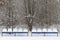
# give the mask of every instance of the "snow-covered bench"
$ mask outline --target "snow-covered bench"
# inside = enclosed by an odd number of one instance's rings
[[[37,35],[35,34],[40,35],[40,34],[43,35],[58,35],[58,32],[56,28],[52,29],[54,30],[50,29],[46,30],[48,29],[42,29],[42,30],[38,28],[36,31],[36,29],[32,29],[32,35]]]
[[[24,30],[22,28],[17,29],[17,28],[14,28],[12,32],[12,29],[10,28],[10,29],[8,29],[8,32],[7,29],[4,28],[2,31],[2,34],[27,35],[28,31],[27,29],[24,29]],[[23,30],[23,31],[22,30]]]

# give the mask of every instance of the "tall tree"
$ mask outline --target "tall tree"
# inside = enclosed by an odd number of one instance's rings
[[[26,22],[28,26],[29,31],[32,31],[33,21],[34,11],[35,5],[35,1],[33,0],[24,0],[25,5],[24,3],[25,7],[26,11],[25,9],[26,17]]]

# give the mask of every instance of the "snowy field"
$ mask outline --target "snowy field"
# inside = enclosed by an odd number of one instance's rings
[[[47,37],[41,36],[32,36],[34,37],[28,36],[22,37],[18,36],[14,37],[16,36],[5,36],[1,37],[0,35],[0,40],[60,40],[60,35],[59,37],[53,36],[45,36]]]

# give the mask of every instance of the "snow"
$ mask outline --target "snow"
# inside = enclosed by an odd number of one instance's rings
[[[19,27],[18,32],[22,32],[22,28],[20,28]]]
[[[28,29],[24,29],[23,32],[28,32]]]
[[[56,28],[53,28],[53,31],[50,27],[49,29],[44,28],[42,29],[38,28],[37,31],[35,27],[34,29],[33,27],[32,32],[58,32]]]
[[[41,30],[39,27],[36,31],[36,28],[34,28],[33,27],[32,32],[53,32],[58,32],[56,28],[53,29],[53,31],[50,27],[48,30],[48,31],[47,30],[46,28],[45,30],[45,28]],[[28,32],[28,29],[24,28],[25,29],[19,28],[20,29],[15,28],[14,27],[13,32],[19,32],[17,31],[23,32]],[[6,32],[7,30],[5,27],[2,31],[2,32]],[[8,32],[12,32],[12,29],[10,28],[9,27]],[[22,31],[22,30],[23,30],[24,31]]]
[[[4,37],[0,36],[0,40],[60,40],[60,35],[59,37],[55,36],[44,36],[46,37],[42,36],[31,36],[33,37],[29,36],[27,36],[21,37],[23,36],[19,37],[21,36],[5,36],[7,37],[3,36]]]
[[[42,32],[42,30],[38,28],[37,31],[38,32]]]
[[[52,30],[50,29],[48,29],[48,32],[52,32]]]
[[[10,27],[7,32],[12,32],[12,29]]]
[[[1,31],[3,32],[7,32],[7,29],[5,28]]]
[[[34,28],[33,27],[32,32],[36,32],[36,29]]]
[[[44,27],[43,32],[47,32],[47,28],[46,30]]]

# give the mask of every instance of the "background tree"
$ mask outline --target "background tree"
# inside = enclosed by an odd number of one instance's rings
[[[33,26],[39,28],[37,27],[44,28],[50,28],[50,26],[54,24],[54,25],[57,24],[58,24],[59,20],[58,19],[60,18],[59,13],[57,10],[59,9],[58,2],[57,0],[0,0],[0,7],[2,11],[1,12],[1,16],[2,14],[3,16],[2,12],[3,13],[5,14],[4,15],[3,17],[0,17],[1,21],[2,21],[2,25],[7,26],[7,28],[12,28],[13,31],[13,28],[17,27],[17,25],[20,25],[19,27],[21,27],[21,25],[26,25],[27,27],[28,25],[28,30],[31,31],[32,31]],[[4,9],[3,9],[3,8],[4,8]],[[3,11],[4,10],[4,12]]]
[[[42,26],[41,28],[49,28],[51,26],[49,25],[57,24],[58,15],[57,17],[58,14],[57,9],[58,11],[57,7],[58,3],[57,0],[37,0],[37,7],[35,12],[36,12],[34,19],[35,19],[35,23],[36,23]],[[36,21],[37,20],[39,21]]]
[[[4,6],[6,10],[6,12],[2,15],[6,15],[4,17],[4,19],[2,19],[2,23],[3,21],[2,25],[3,27],[3,25],[6,26],[7,30],[9,29],[7,28],[12,28],[12,32],[14,27],[15,28],[17,24],[18,26],[18,21],[17,21],[15,8],[15,4],[13,4],[13,0],[5,0],[7,1],[7,5]],[[5,2],[5,1],[4,0],[4,2]]]

